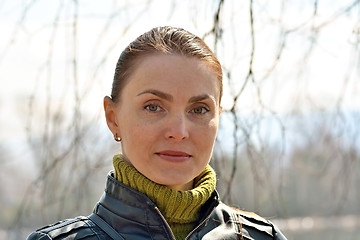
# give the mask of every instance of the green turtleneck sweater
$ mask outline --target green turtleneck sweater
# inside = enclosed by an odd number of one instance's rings
[[[194,179],[194,188],[187,191],[180,191],[171,189],[163,185],[158,184],[145,177],[132,166],[123,160],[122,154],[118,154],[113,157],[113,163],[115,171],[115,178],[124,184],[148,196],[157,206],[170,226],[175,238],[178,240],[184,239],[193,229],[197,220],[198,220],[201,206],[208,200],[215,188],[216,182],[216,176],[214,170],[208,165],[200,175]]]

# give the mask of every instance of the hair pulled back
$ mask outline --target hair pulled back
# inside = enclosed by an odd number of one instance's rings
[[[117,102],[129,76],[137,65],[136,61],[147,55],[154,54],[171,54],[189,57],[194,57],[205,63],[216,75],[219,82],[220,90],[219,101],[221,100],[222,94],[222,70],[221,65],[215,55],[202,39],[195,35],[181,28],[167,26],[165,27],[156,27],[145,33],[140,36],[128,45],[121,54],[118,60],[115,71],[112,87],[111,97],[114,102]]]

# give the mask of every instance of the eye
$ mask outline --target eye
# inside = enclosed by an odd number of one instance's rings
[[[151,104],[149,104],[147,105],[143,108],[151,112],[156,112],[161,111],[161,107],[157,105]]]
[[[192,110],[193,113],[198,114],[204,114],[210,110],[202,106],[201,107],[197,107]]]

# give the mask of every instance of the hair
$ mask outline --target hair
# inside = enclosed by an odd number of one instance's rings
[[[216,75],[219,82],[220,90],[219,101],[220,103],[223,91],[222,82],[222,70],[221,65],[216,56],[201,38],[181,28],[167,26],[165,27],[156,27],[145,33],[140,36],[132,42],[124,49],[119,58],[116,67],[112,87],[111,97],[114,102],[117,102],[120,97],[122,90],[131,74],[137,66],[137,61],[143,57],[152,54],[167,54],[171,55],[173,54],[188,57],[194,57],[205,63]]]

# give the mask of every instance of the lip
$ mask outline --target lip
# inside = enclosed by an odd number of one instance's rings
[[[192,156],[189,154],[185,152],[179,151],[169,150],[166,150],[158,152],[155,154],[157,155],[162,159],[172,162],[182,162],[187,160],[191,158]]]

